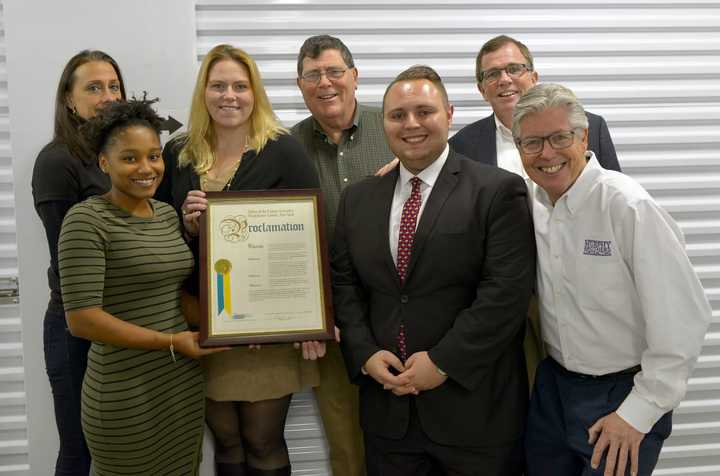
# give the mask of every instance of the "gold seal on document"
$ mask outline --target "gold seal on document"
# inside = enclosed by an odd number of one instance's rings
[[[229,273],[232,267],[230,262],[226,259],[221,259],[215,262],[214,268],[217,273],[224,274]]]

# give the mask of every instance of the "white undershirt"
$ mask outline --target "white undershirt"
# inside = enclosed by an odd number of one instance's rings
[[[496,127],[496,138],[497,166],[503,169],[521,176],[529,184],[528,176],[524,168],[518,151],[513,139],[511,130],[503,125],[496,116],[494,116]]]
[[[397,263],[397,254],[399,234],[402,212],[404,204],[411,194],[412,188],[410,181],[415,176],[421,180],[420,191],[422,200],[416,223],[416,230],[421,218],[422,214],[433,187],[447,159],[449,152],[449,147],[447,144],[445,148],[438,158],[427,167],[416,175],[414,175],[410,172],[400,163],[399,168],[399,177],[395,187],[390,216],[389,227],[389,240],[392,257],[394,262]]]

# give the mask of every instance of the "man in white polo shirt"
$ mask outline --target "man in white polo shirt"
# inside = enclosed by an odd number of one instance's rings
[[[530,89],[515,106],[512,131],[528,176],[537,184],[532,201],[538,256],[537,286],[544,343],[550,357],[539,366],[531,402],[526,436],[527,476],[626,475],[651,475],[663,443],[671,432],[671,413],[685,395],[688,379],[699,354],[712,312],[700,283],[685,252],[683,237],[675,222],[636,181],[620,173],[602,169],[592,151],[587,151],[588,121],[582,106],[570,89],[555,84],[543,84]]]

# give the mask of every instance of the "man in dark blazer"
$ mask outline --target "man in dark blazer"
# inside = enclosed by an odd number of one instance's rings
[[[523,167],[511,133],[512,115],[516,104],[522,95],[537,83],[539,76],[535,70],[532,55],[525,44],[509,36],[501,35],[488,40],[482,47],[476,58],[476,77],[478,90],[493,109],[493,114],[464,127],[449,140],[452,149],[472,159],[490,165],[499,167],[522,176],[530,187],[530,181]],[[615,149],[605,120],[600,116],[587,112],[589,124],[588,149],[594,152],[599,162],[604,168],[620,171]],[[532,305],[528,309],[529,326],[524,345],[530,382],[534,382],[536,367],[544,355],[536,301],[533,297]]]
[[[515,105],[523,93],[536,84],[539,78],[538,73],[534,69],[533,58],[527,46],[515,39],[505,35],[501,35],[490,40],[484,44],[476,58],[476,76],[478,89],[493,110],[493,114],[466,126],[456,133],[449,141],[454,150],[472,159],[485,163],[505,168],[524,176],[519,156],[514,150],[510,129],[512,125],[512,114]],[[620,171],[617,155],[606,122],[601,116],[586,112],[589,122],[588,149],[593,151],[604,168]],[[508,154],[515,154],[517,168],[511,162],[509,167],[504,167],[511,159],[504,159],[498,153],[498,147],[508,150]],[[504,131],[508,140],[503,141]]]
[[[453,111],[439,76],[427,66],[415,66],[400,74],[386,90],[383,107],[385,133],[391,149],[402,164],[388,174],[351,185],[344,192],[339,207],[332,261],[335,313],[342,337],[341,346],[351,380],[360,386],[361,425],[364,431],[369,475],[418,476],[439,474],[516,476],[522,474],[522,434],[525,423],[528,391],[522,344],[528,302],[534,282],[535,251],[525,183],[517,175],[473,161],[451,150],[446,144]]]

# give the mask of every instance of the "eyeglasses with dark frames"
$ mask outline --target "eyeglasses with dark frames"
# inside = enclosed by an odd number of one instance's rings
[[[497,82],[500,78],[503,71],[504,71],[512,78],[518,78],[524,75],[526,72],[531,71],[531,67],[527,64],[515,63],[509,63],[503,68],[495,68],[484,71],[481,72],[481,82],[490,83]]]
[[[544,137],[529,137],[522,139],[516,139],[516,143],[521,152],[530,155],[540,153],[543,149],[544,143],[546,140],[554,150],[560,150],[568,148],[573,144],[575,136],[584,129],[573,129],[575,130],[558,132]]]

